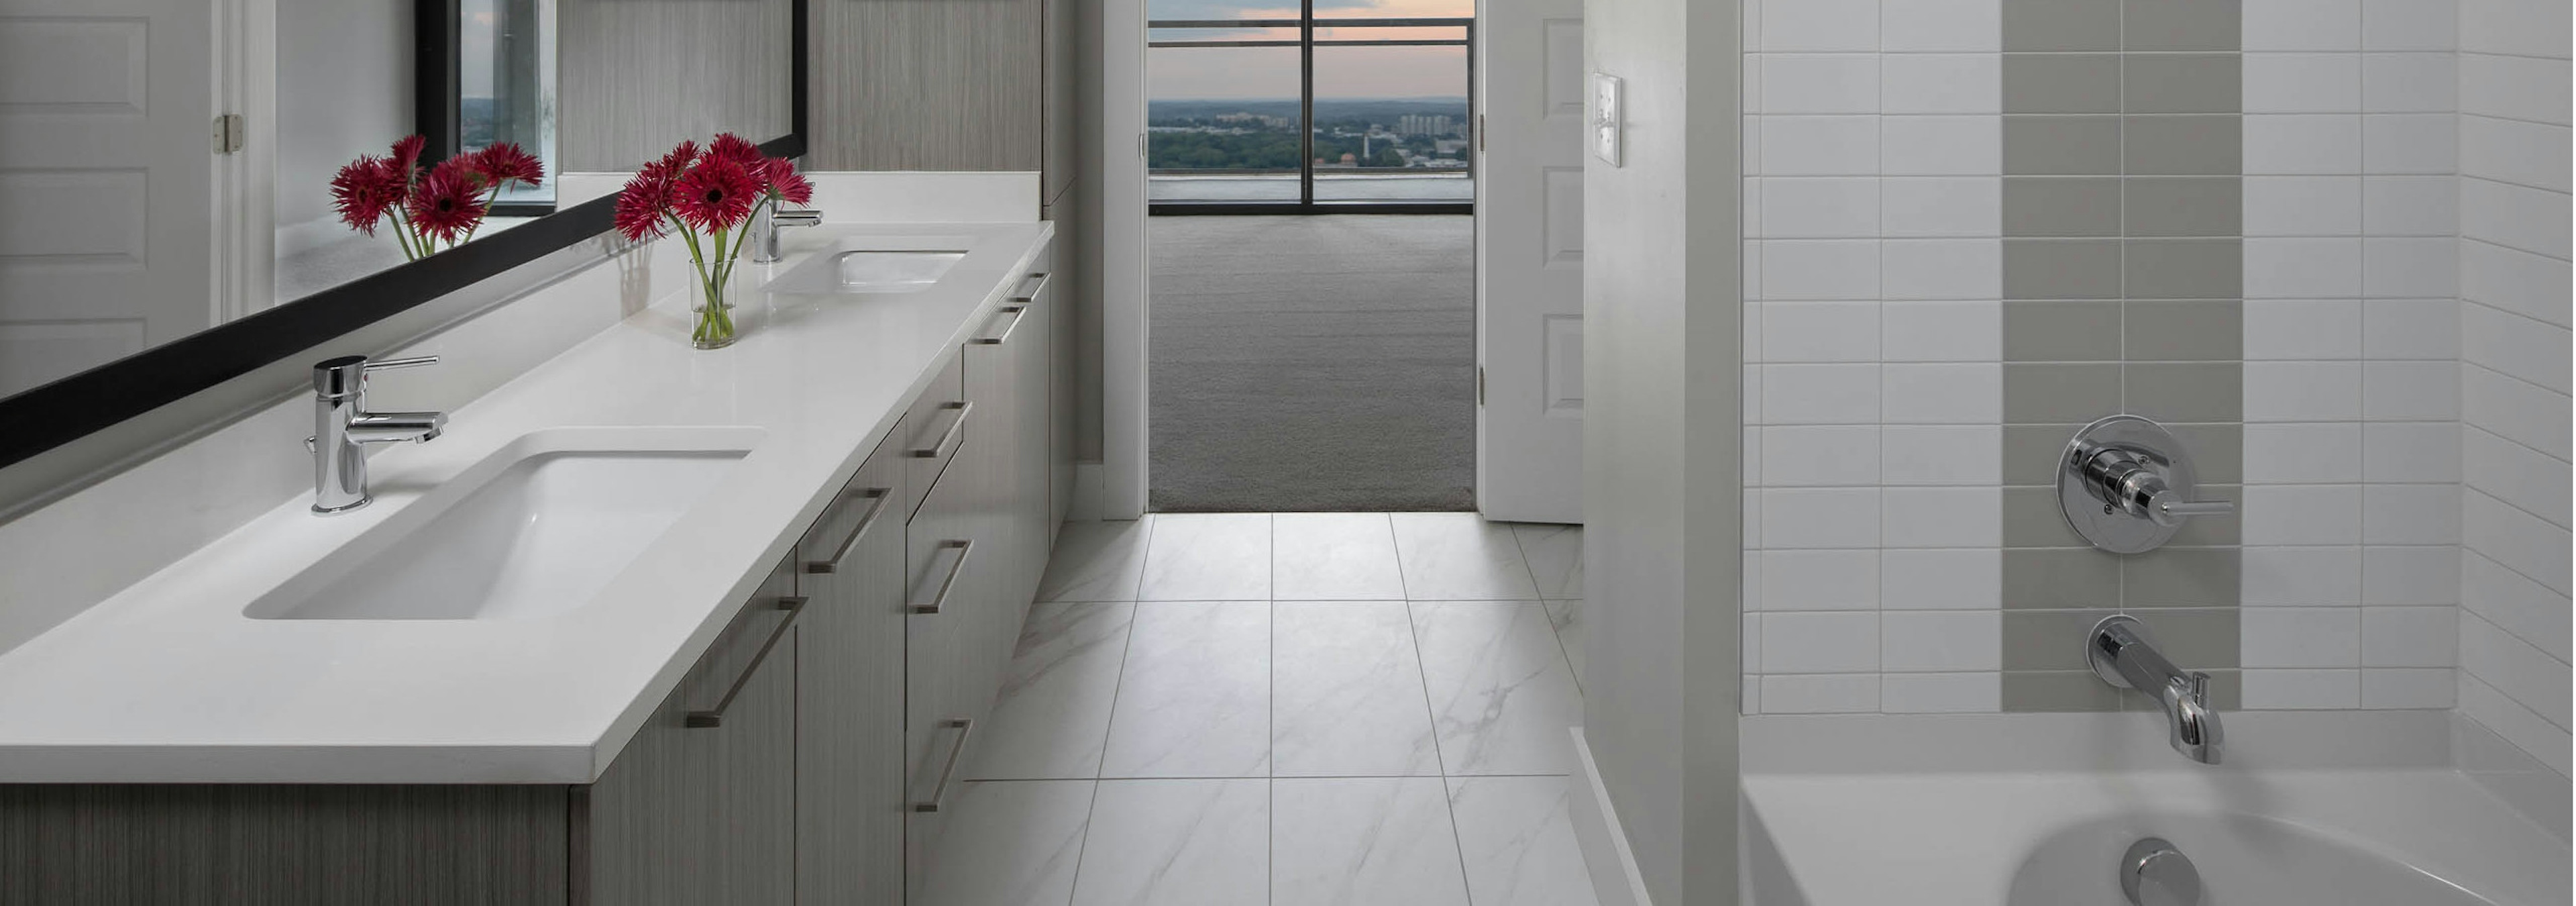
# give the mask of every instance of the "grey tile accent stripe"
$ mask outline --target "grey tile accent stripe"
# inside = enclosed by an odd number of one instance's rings
[[[2079,653],[2082,634],[2104,614],[2139,613],[2176,661],[2211,672],[2222,708],[2239,705],[2239,531],[2233,519],[2196,521],[2158,552],[2124,558],[2091,549],[2066,526],[2052,483],[2063,448],[2079,425],[2124,411],[2166,422],[2194,452],[2208,496],[2235,499],[2243,473],[2242,69],[2239,0],[2002,0],[2002,305],[2003,397],[2002,708],[2007,711],[2115,710],[2152,705],[2139,696],[2121,696],[2086,670]]]
[[[2235,51],[2241,48],[2241,6],[2239,0],[2124,0],[2123,48],[2131,52],[2184,51]]]
[[[2120,50],[2121,0],[2003,0],[2001,7],[2002,48],[2006,51],[2115,51]]]

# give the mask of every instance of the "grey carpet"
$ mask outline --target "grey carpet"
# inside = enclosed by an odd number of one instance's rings
[[[1466,216],[1333,216],[1161,217],[1152,219],[1151,412],[1151,506],[1165,512],[1385,511],[1472,510],[1474,503],[1474,330],[1472,217]]]

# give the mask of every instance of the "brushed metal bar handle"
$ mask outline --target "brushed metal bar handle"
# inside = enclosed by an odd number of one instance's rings
[[[962,427],[973,406],[972,402],[961,401],[942,404],[940,408],[956,412],[956,417],[932,447],[915,448],[907,452],[910,457],[931,459],[942,458],[953,452],[953,445],[961,436]]]
[[[744,689],[783,637],[794,625],[809,599],[800,595],[777,598],[776,604],[786,615],[773,630],[749,663],[713,708],[689,712],[685,720],[685,726],[691,728],[712,728],[721,726],[726,711]]]
[[[974,724],[973,719],[946,719],[937,723],[940,728],[958,730],[956,740],[945,759],[936,786],[932,788],[928,797],[915,800],[911,805],[911,811],[919,813],[935,813],[942,809],[946,795],[951,787]]]
[[[825,574],[834,572],[854,548],[859,539],[871,529],[884,510],[886,502],[891,496],[891,488],[870,488],[860,493],[874,501],[858,523],[838,545],[829,559],[805,562],[803,572],[810,574]]]
[[[925,604],[917,595],[909,597],[908,609],[912,614],[935,615],[942,613],[945,601],[952,590],[973,547],[972,540],[952,540],[939,541],[938,548],[943,551],[952,549],[956,551],[956,555],[934,593]]]
[[[1045,272],[1036,272],[1028,275],[1027,279],[1032,279],[1036,281],[1035,286],[1024,292],[1015,292],[1010,301],[1017,303],[1032,303],[1043,293],[1051,279],[1051,273]]]
[[[1005,306],[1001,312],[1011,314],[1011,322],[997,334],[987,337],[978,337],[968,341],[973,345],[999,346],[1007,343],[1019,324],[1025,319],[1027,307],[1021,305]]]

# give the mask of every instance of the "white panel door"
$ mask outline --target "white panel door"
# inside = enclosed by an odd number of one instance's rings
[[[1477,25],[1478,90],[1481,106],[1476,227],[1479,362],[1481,366],[1477,490],[1480,511],[1491,520],[1569,523],[1581,522],[1583,235],[1583,41],[1581,0],[1488,0]]]
[[[213,5],[205,0],[0,0],[0,397],[205,329],[213,323],[216,301],[212,271],[214,66]]]

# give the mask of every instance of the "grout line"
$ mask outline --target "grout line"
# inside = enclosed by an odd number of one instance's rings
[[[1266,887],[1261,893],[1265,904],[1275,898],[1276,878],[1277,797],[1275,779],[1279,769],[1276,745],[1276,714],[1279,706],[1276,691],[1276,677],[1279,661],[1277,653],[1277,513],[1265,515],[1268,531],[1266,548],[1269,554],[1267,567],[1268,583],[1266,607],[1267,642],[1269,654],[1267,668],[1268,689],[1265,704],[1267,736],[1264,780],[1269,806],[1265,819],[1265,837],[1267,849],[1265,856]]]
[[[1111,730],[1114,726],[1118,692],[1122,689],[1133,638],[1139,603],[1125,602],[1129,614],[1126,640],[1121,644],[1118,678],[1113,684],[1110,702],[1111,712],[1104,725],[1100,751],[1095,761],[1092,779],[1091,797],[1086,807],[1082,843],[1077,849],[1073,878],[1068,890],[1068,899],[1078,895],[1080,888],[1081,868],[1084,863],[1089,841],[1097,815],[1098,796],[1102,783]]]
[[[1138,584],[1131,596],[1139,601],[1143,600],[1143,584],[1150,574],[1153,552],[1153,538],[1158,521],[1151,512],[1144,515],[1145,523],[1139,556]]]

